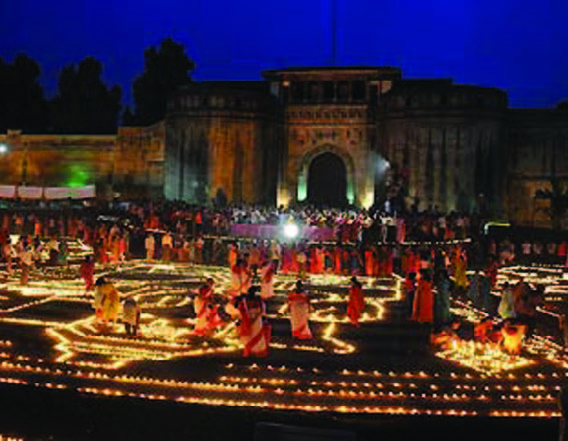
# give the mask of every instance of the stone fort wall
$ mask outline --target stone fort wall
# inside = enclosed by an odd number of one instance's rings
[[[331,152],[343,160],[347,173],[347,199],[356,205],[370,206],[378,196],[382,178],[376,168],[377,160],[388,161],[392,170],[407,170],[409,205],[418,199],[421,208],[436,206],[443,211],[479,209],[482,204],[497,217],[541,225],[548,223],[547,202],[534,200],[536,190],[547,187],[552,176],[568,182],[568,111],[564,109],[509,109],[505,92],[497,89],[454,84],[451,80],[404,80],[396,68],[303,68],[264,72],[265,81],[247,82],[210,82],[196,83],[182,89],[171,98],[166,119],[150,127],[120,127],[116,135],[27,135],[16,130],[0,135],[0,144],[7,145],[7,152],[0,154],[0,184],[51,186],[96,184],[100,194],[106,196],[118,194],[127,197],[162,197],[206,204],[221,191],[229,201],[288,205],[305,201],[308,169],[312,160],[322,153]]]

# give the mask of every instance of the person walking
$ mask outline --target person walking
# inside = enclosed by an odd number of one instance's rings
[[[352,277],[350,282],[349,297],[347,309],[347,314],[350,320],[353,325],[358,327],[360,318],[363,311],[365,307],[365,301],[361,284],[356,277]]]
[[[145,240],[146,258],[147,263],[152,261],[154,257],[155,247],[155,239],[153,233],[149,232]]]
[[[413,312],[412,319],[421,323],[432,323],[434,319],[434,299],[431,284],[431,279],[427,270],[423,270],[418,281],[417,286],[416,294],[414,298]]]
[[[85,292],[87,293],[92,290],[93,290],[94,286],[94,277],[95,263],[91,256],[87,255],[81,264],[80,269],[80,277],[84,280],[85,284]]]

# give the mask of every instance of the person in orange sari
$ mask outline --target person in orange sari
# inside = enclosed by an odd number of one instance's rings
[[[296,262],[297,272],[297,277],[302,280],[304,280],[308,277],[306,276],[308,263],[308,257],[303,249],[299,248],[295,253],[295,257],[294,261]]]
[[[101,238],[99,241],[99,253],[100,263],[104,264],[108,264],[109,263],[109,259],[108,248],[105,240]]]
[[[252,280],[252,275],[248,266],[244,259],[238,259],[236,263],[231,270],[232,280],[232,284],[231,289],[232,297],[236,297],[242,294],[246,294],[251,286]]]
[[[352,324],[359,327],[359,320],[362,313],[365,307],[365,302],[361,283],[357,279],[356,277],[351,277],[351,284],[349,292],[349,297],[347,309],[347,314]]]
[[[291,272],[292,272],[292,262],[293,258],[292,251],[290,246],[284,245],[282,249],[282,265],[281,270],[283,274],[287,274]]]
[[[228,260],[229,268],[233,268],[236,264],[238,259],[238,247],[236,243],[234,243],[230,245],[230,247],[228,255]]]
[[[345,275],[350,275],[351,273],[351,254],[349,248],[346,246],[343,251],[342,256],[342,274]]]
[[[336,246],[334,249],[333,254],[333,272],[338,275],[340,275],[342,271],[342,254],[343,254],[340,246]]]
[[[411,273],[418,273],[419,267],[420,265],[419,260],[419,256],[417,250],[410,248],[408,249],[407,258],[407,262],[406,273],[407,275]]]
[[[317,274],[318,272],[318,264],[316,251],[316,247],[312,246],[306,251],[309,255],[308,262],[305,264],[308,266],[307,271],[308,273],[312,273]]]
[[[94,289],[94,277],[95,263],[91,256],[86,256],[80,267],[80,274],[85,283],[85,291],[88,292]]]
[[[304,339],[312,339],[312,334],[308,323],[310,308],[310,301],[308,295],[305,290],[302,281],[298,280],[294,289],[288,294],[288,301],[293,338]]]
[[[207,335],[209,329],[208,324],[208,308],[210,304],[213,293],[214,281],[212,278],[208,278],[205,283],[199,288],[198,292],[193,301],[194,312],[196,317],[194,329],[192,335],[203,336]]]
[[[418,281],[416,292],[414,299],[412,319],[421,323],[432,323],[434,319],[434,298],[432,290],[430,276],[427,271],[422,271],[420,278]]]
[[[325,254],[323,249],[321,246],[317,246],[316,249],[316,260],[317,264],[316,271],[317,274],[323,274],[325,271]]]
[[[252,356],[263,357],[268,354],[270,341],[271,329],[270,325],[265,322],[265,305],[262,299],[258,294],[259,290],[259,286],[252,286],[247,293],[240,296],[235,299],[235,305],[239,317],[238,330],[240,338],[244,345],[243,356],[248,357]]]
[[[119,233],[118,242],[118,258],[121,263],[125,261],[128,254],[128,240],[124,232]]]
[[[467,267],[467,263],[458,245],[455,250],[453,255],[452,266],[453,274],[455,281],[456,288],[464,290],[467,289],[469,285],[469,281],[466,273]]]
[[[386,251],[384,246],[382,246],[378,249],[377,258],[375,262],[375,272],[378,277],[384,277],[386,274],[386,260],[387,256],[386,255]]]
[[[109,257],[110,257],[110,261],[113,263],[117,263],[121,260],[120,259],[119,238],[118,235],[114,235],[110,237],[109,242],[109,250],[111,253]]]
[[[41,236],[42,234],[43,227],[42,226],[41,220],[38,218],[36,218],[34,224],[34,236]]]
[[[366,276],[370,277],[374,277],[375,275],[375,260],[373,250],[370,246],[368,246],[364,253],[365,267],[365,272]]]
[[[274,261],[270,260],[265,260],[261,268],[261,284],[260,282],[261,289],[260,294],[263,300],[270,298],[274,296],[273,285],[274,278],[275,272],[275,266]]]

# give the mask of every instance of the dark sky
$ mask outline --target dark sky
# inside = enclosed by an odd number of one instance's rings
[[[10,60],[21,51],[39,61],[43,69],[42,80],[50,94],[54,94],[57,73],[61,66],[90,55],[103,60],[107,82],[121,84],[128,102],[132,79],[143,70],[143,48],[159,43],[162,38],[169,36],[184,44],[190,57],[198,62],[195,79],[259,79],[259,70],[289,66],[326,65],[331,57],[330,0],[177,0],[2,0],[0,4],[0,57]],[[568,15],[568,0],[336,0],[339,37],[338,64],[387,65],[401,67],[405,78],[452,77],[456,82],[501,87],[508,92],[511,105],[517,107],[549,107],[568,97],[568,27],[565,23]]]

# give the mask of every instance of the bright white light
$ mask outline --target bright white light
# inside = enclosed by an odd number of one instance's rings
[[[380,156],[377,162],[377,170],[379,174],[385,173],[388,168],[390,168],[390,162],[381,157]]]
[[[299,233],[299,229],[297,225],[295,224],[286,224],[284,227],[284,235],[289,238],[293,238],[297,237]]]
[[[8,150],[7,145],[3,144],[0,144],[0,154],[3,154],[7,152]]]

